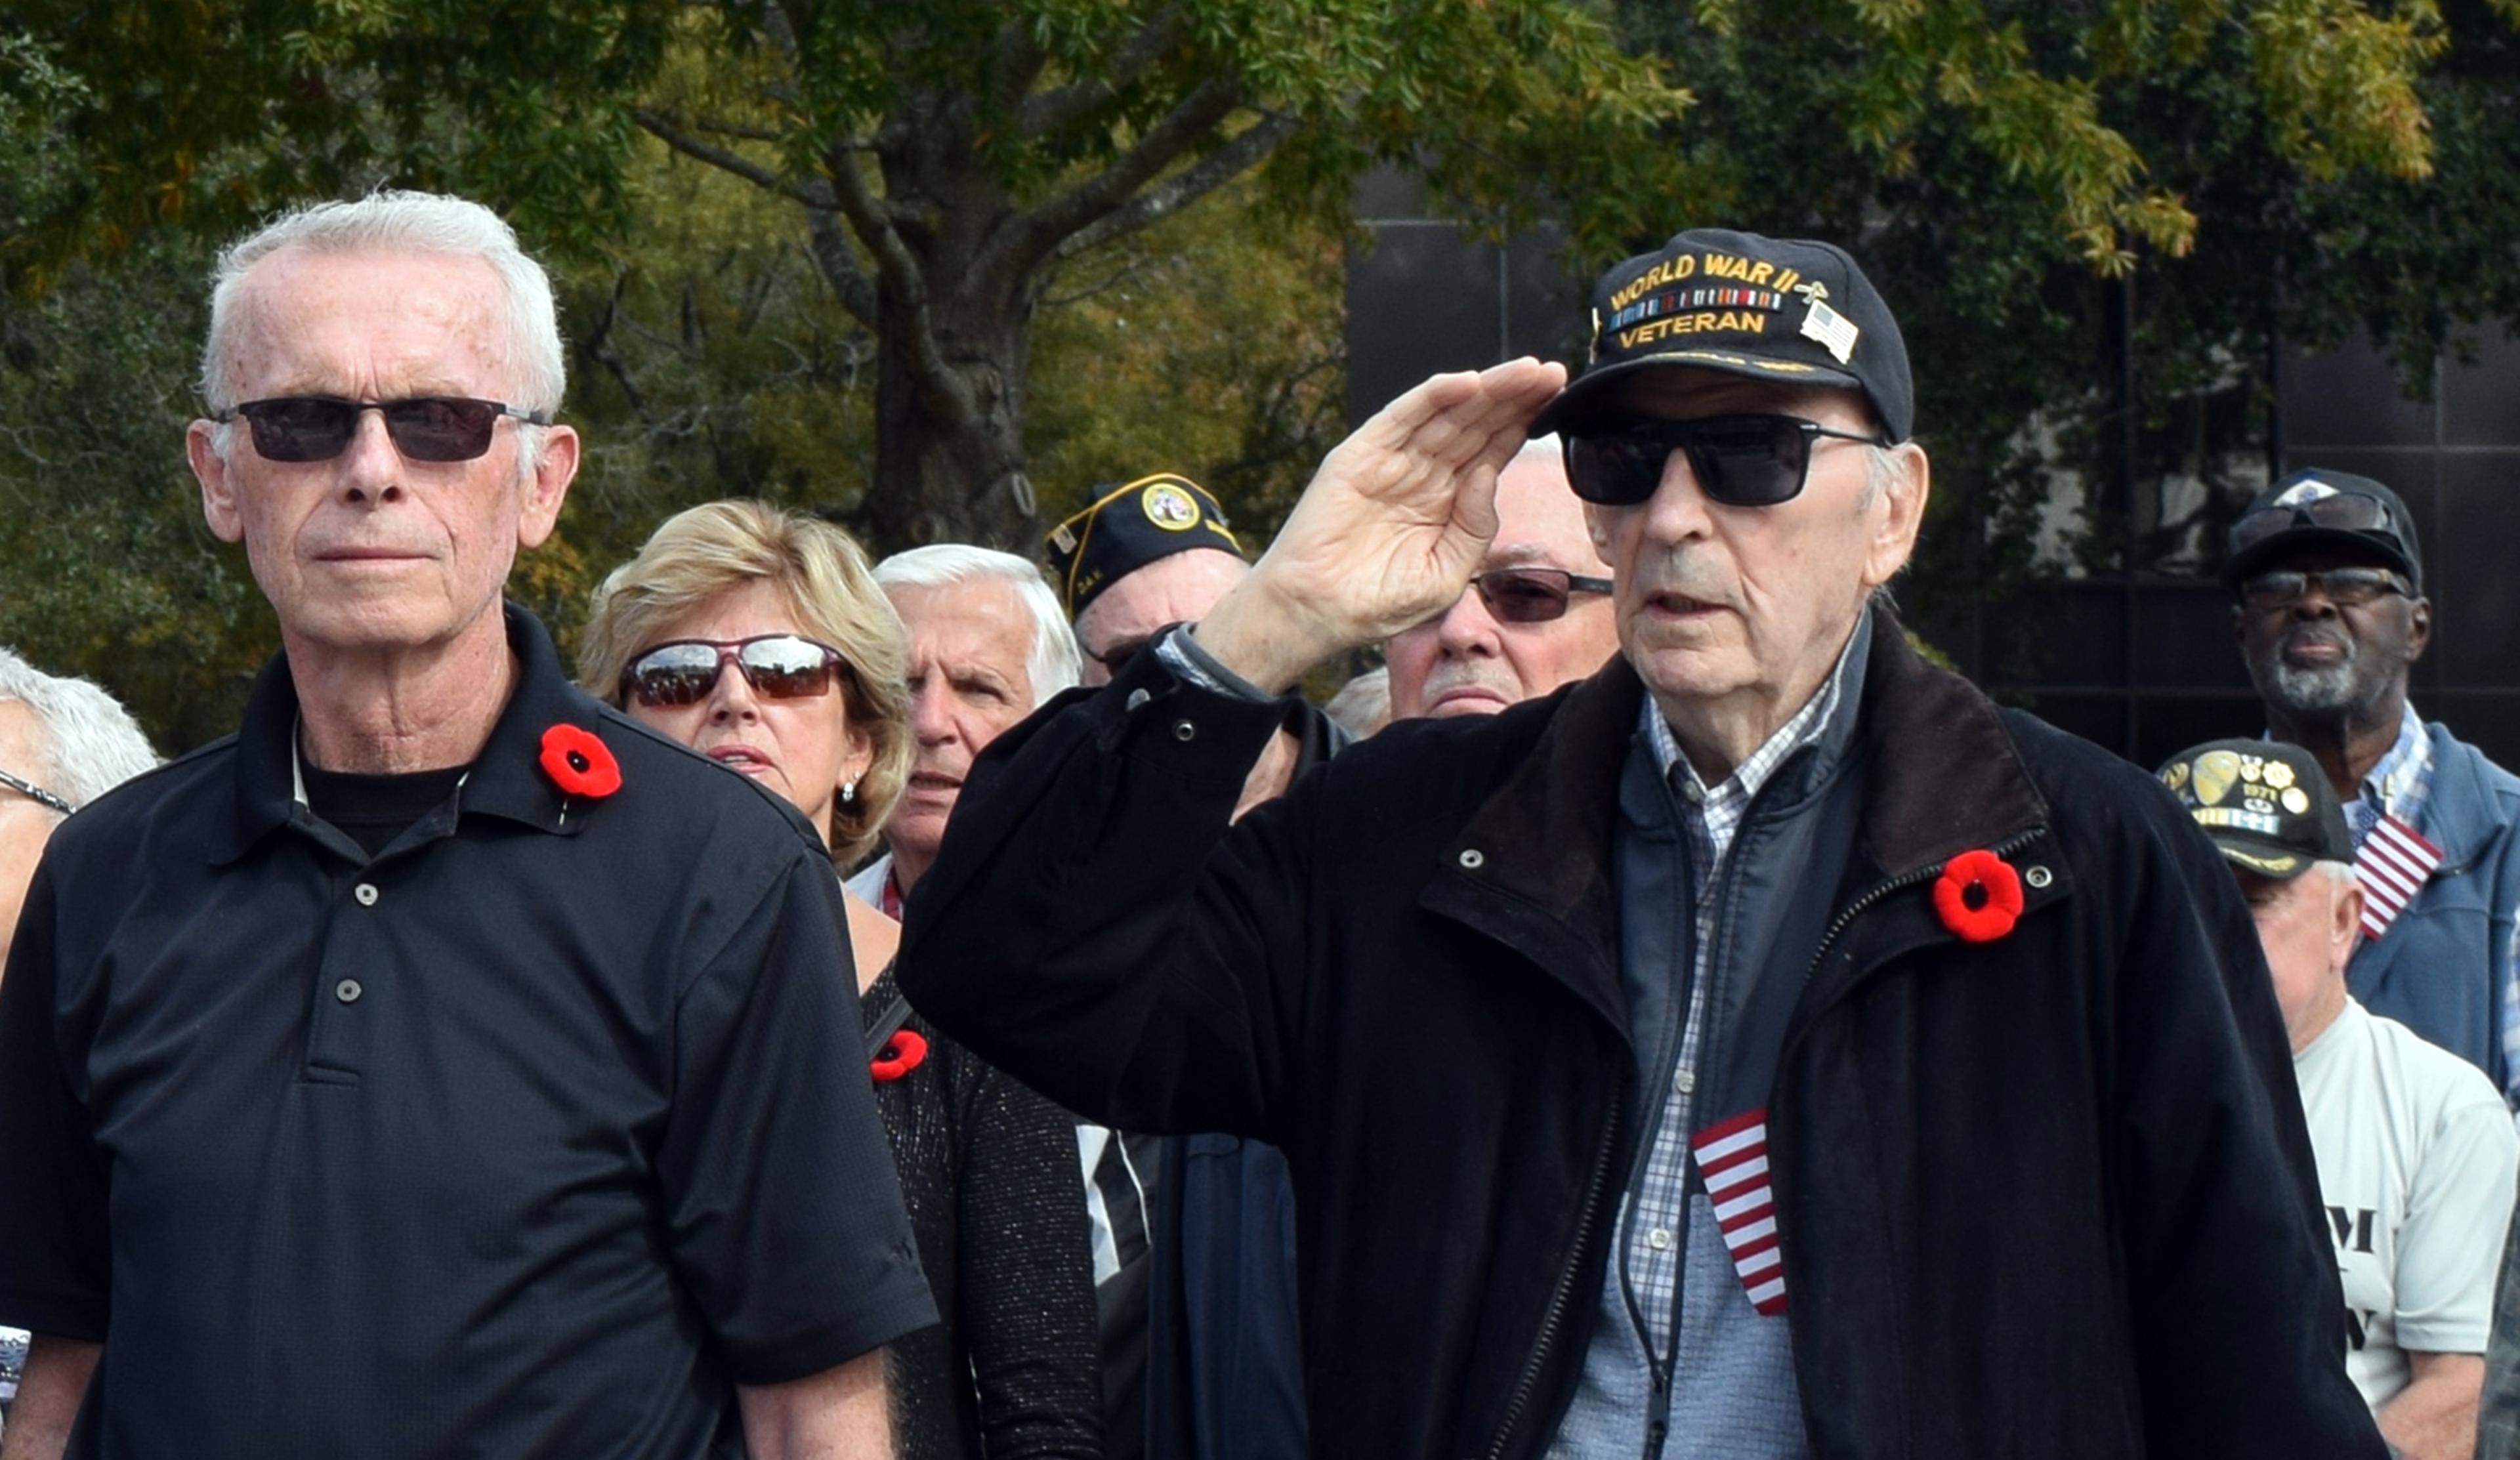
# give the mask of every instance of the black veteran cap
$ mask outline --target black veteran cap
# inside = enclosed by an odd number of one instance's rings
[[[2301,747],[2259,740],[2228,739],[2197,746],[2174,758],[2161,769],[2159,775],[2228,861],[2240,867],[2279,881],[2295,878],[2318,861],[2352,862],[2355,855],[2340,802],[2315,759]]]
[[[1779,382],[1857,389],[1866,395],[1891,440],[1905,441],[1912,428],[1913,395],[1908,357],[1897,323],[1853,257],[1829,243],[1777,240],[1729,230],[1699,229],[1677,234],[1663,248],[1615,265],[1595,286],[1588,366],[1540,415],[1530,429],[1533,435],[1563,429],[1605,402],[1618,378],[1653,367],[1685,366]]]
[[[1079,616],[1096,596],[1128,573],[1169,554],[1194,548],[1214,548],[1240,555],[1242,551],[1214,496],[1179,474],[1159,472],[1119,485],[1099,487],[1093,503],[1053,529],[1046,538],[1050,567],[1070,619]]]
[[[2278,565],[2289,554],[2307,549],[2344,549],[2358,557],[2374,559],[2401,572],[2421,592],[2420,558],[2415,528],[2402,499],[2386,485],[2362,475],[2311,468],[2294,473],[2258,494],[2233,525],[2227,540],[2226,579],[2232,584]]]

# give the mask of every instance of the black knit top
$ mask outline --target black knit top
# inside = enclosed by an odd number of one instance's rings
[[[1102,1453],[1090,1233],[1072,1116],[948,1040],[914,1013],[903,1026],[927,1040],[926,1057],[899,1079],[875,1084],[878,1107],[889,1137],[926,1278],[943,1322],[890,1346],[899,1460],[1099,1460]],[[869,1030],[900,995],[888,967],[861,999]]]

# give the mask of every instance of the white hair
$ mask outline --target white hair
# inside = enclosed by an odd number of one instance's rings
[[[292,247],[321,253],[398,251],[479,258],[503,283],[507,340],[498,362],[512,371],[519,407],[540,412],[557,412],[565,388],[565,363],[552,287],[544,268],[522,250],[512,228],[489,208],[462,198],[419,192],[385,190],[355,200],[323,202],[287,211],[222,252],[211,277],[210,318],[202,356],[199,389],[214,417],[235,408],[234,358],[229,347],[240,290],[254,264]],[[540,460],[543,428],[519,422],[520,460],[526,472]],[[213,448],[224,460],[232,444],[233,420],[219,426]]]
[[[1563,447],[1560,437],[1553,432],[1527,438],[1516,454],[1516,459],[1531,457],[1544,457],[1554,463],[1563,463]]]
[[[1008,582],[1034,622],[1033,643],[1027,666],[1033,706],[1039,706],[1062,690],[1080,685],[1083,654],[1055,595],[1034,563],[1012,553],[965,544],[939,544],[905,551],[880,560],[872,575],[879,586],[934,588],[980,578],[996,578]]]
[[[45,674],[12,651],[0,647],[0,700],[25,703],[43,726],[41,765],[5,768],[81,808],[124,781],[157,767],[160,762],[138,724],[110,693],[88,680]]]
[[[2314,869],[2326,874],[2331,882],[2344,886],[2360,886],[2359,879],[2355,867],[2351,863],[2336,860],[2321,860],[2314,863]]]

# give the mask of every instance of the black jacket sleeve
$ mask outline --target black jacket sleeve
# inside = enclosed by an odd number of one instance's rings
[[[985,1451],[994,1460],[1094,1460],[1102,1454],[1102,1407],[1096,1349],[1097,1316],[1090,1234],[1074,1122],[1049,1100],[957,1047],[958,1100],[956,1257],[961,1298],[957,1316],[969,1356]]]
[[[2344,1369],[2345,1310],[2333,1254],[2325,1233],[2314,1159],[2282,1022],[2256,932],[2226,863],[2156,789],[2129,787],[2142,805],[2114,874],[2127,893],[2113,1017],[2124,1243],[2147,1454],[2164,1457],[2267,1454],[2379,1457],[2384,1453],[2365,1407]]]
[[[110,1303],[110,1172],[105,1155],[93,1138],[89,1114],[69,1072],[79,1040],[64,1040],[54,883],[48,863],[41,864],[27,893],[0,991],[0,1322],[65,1338],[101,1342],[106,1337]]]
[[[962,792],[938,859],[911,898],[897,978],[915,1007],[984,1058],[1089,1119],[1142,1132],[1219,1130],[1267,1138],[1305,962],[1300,953],[1303,810],[1300,795],[1264,806],[1229,829],[1229,818],[1248,772],[1282,717],[1276,703],[1244,701],[1189,685],[1152,653],[1140,655],[1112,686],[1063,695],[987,749]]]

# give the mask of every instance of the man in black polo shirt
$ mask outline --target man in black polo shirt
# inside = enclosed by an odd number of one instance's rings
[[[514,554],[549,536],[578,458],[574,433],[550,423],[562,376],[548,283],[494,215],[465,201],[400,193],[289,215],[227,253],[217,274],[202,383],[212,411],[187,437],[211,529],[244,546],[283,632],[239,732],[106,797],[62,827],[33,884],[0,994],[0,1188],[43,1198],[0,1203],[0,1320],[36,1331],[7,1456],[764,1456],[887,1453],[879,1347],[933,1319],[865,1076],[834,879],[813,831],[776,801],[571,689],[541,627],[500,597]]]

